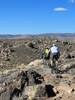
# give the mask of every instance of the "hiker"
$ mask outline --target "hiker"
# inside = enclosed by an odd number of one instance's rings
[[[47,62],[50,58],[50,52],[48,47],[46,47],[42,53],[42,56],[44,64],[48,65],[48,62]]]
[[[44,59],[49,60],[50,56],[49,52],[50,54],[49,49],[49,48],[46,47],[44,53]]]
[[[58,64],[58,60],[60,56],[60,51],[58,47],[57,48],[56,44],[53,44],[51,48],[50,49],[50,53],[51,63],[51,67],[54,63],[55,66],[57,62]]]

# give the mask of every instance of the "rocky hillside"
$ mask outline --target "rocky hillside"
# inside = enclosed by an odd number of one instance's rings
[[[75,73],[74,69],[75,69],[73,66],[75,66],[75,62],[71,62],[67,64],[66,64],[62,67],[64,68],[60,70],[62,73],[52,73],[52,68],[51,68],[43,63],[43,60],[36,60],[27,65],[22,65],[17,67],[17,68],[10,70],[6,70],[2,72],[0,72],[0,100],[75,100]],[[55,70],[53,71],[55,72]],[[73,72],[74,70],[74,74]]]
[[[32,37],[34,38],[16,39],[1,39],[0,42],[0,100],[75,100],[75,43],[71,41],[61,41],[55,38],[45,37]],[[51,43],[55,43],[60,47],[61,53],[61,54],[60,58],[56,67],[51,67],[50,64],[50,60],[48,61],[43,62],[43,60],[41,57],[41,55],[45,47],[49,47],[53,44]]]
[[[8,68],[8,69],[11,68],[15,67],[21,64],[26,64],[30,63],[30,62],[35,60],[36,59],[40,59],[45,47],[49,47],[53,44],[51,43],[56,43],[60,48],[61,52],[61,56],[67,56],[67,54],[71,54],[73,59],[73,55],[74,57],[75,55],[72,54],[74,54],[75,44],[75,43],[71,41],[66,41],[68,40],[64,41],[61,41],[55,38],[52,38],[44,36],[38,36],[36,37],[26,38],[22,39],[24,38],[20,39],[1,39],[0,42],[0,69],[3,69],[1,70]]]

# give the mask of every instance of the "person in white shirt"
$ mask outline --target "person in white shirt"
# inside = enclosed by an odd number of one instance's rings
[[[55,61],[59,61],[58,60],[60,56],[60,51],[58,47],[54,44],[53,45],[50,49],[50,52],[51,62]]]

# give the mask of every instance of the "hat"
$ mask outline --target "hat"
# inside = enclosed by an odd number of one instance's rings
[[[53,46],[57,45],[53,43]]]

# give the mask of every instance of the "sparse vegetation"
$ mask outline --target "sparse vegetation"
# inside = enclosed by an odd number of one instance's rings
[[[11,39],[1,40],[0,45],[0,100],[5,100],[5,98],[9,98],[6,100],[12,100],[16,98],[16,100],[22,100],[26,99],[27,100],[29,99],[34,100],[32,99],[41,100],[46,100],[48,99],[53,100],[57,99],[56,100],[60,99],[63,100],[65,96],[66,100],[72,100],[68,98],[70,98],[74,96],[75,80],[75,44],[74,42],[70,44],[70,42],[65,40],[64,41],[49,37],[42,37],[37,36],[39,37],[20,39]],[[57,68],[51,67],[50,62],[50,60],[45,63],[43,61],[40,57],[43,52],[45,47],[49,47],[48,48],[53,44],[51,43],[55,43],[60,47],[61,53],[61,55],[57,65]],[[73,100],[75,99],[75,96],[74,98]],[[67,93],[67,98],[66,96]],[[4,99],[2,98],[5,97]],[[61,94],[61,98],[60,96]]]

